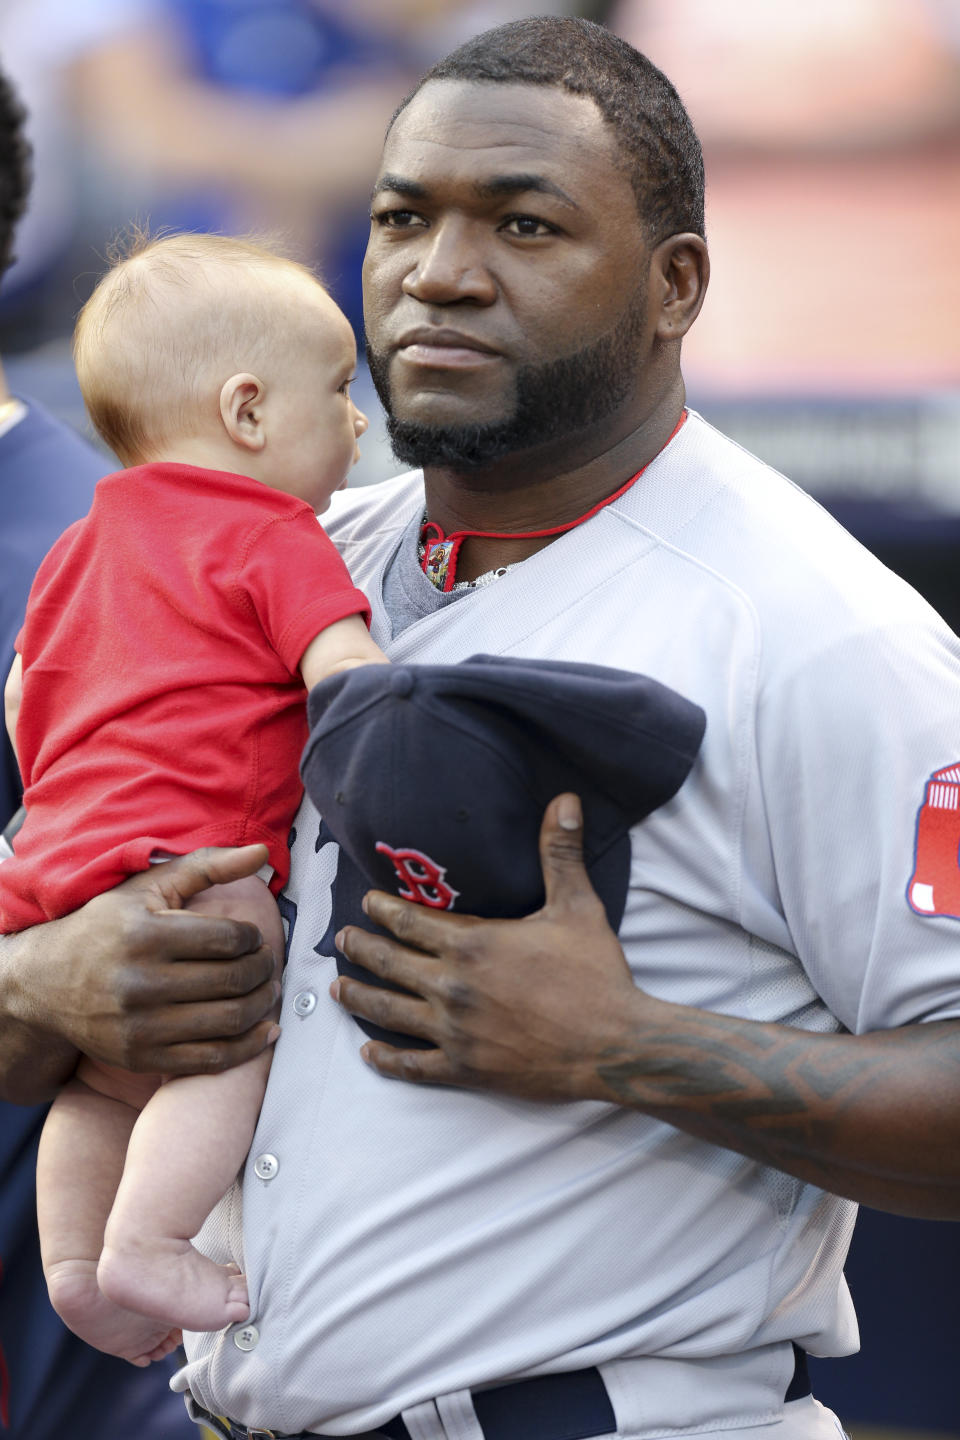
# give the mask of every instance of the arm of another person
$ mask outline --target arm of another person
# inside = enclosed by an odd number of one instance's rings
[[[279,1033],[270,1014],[279,997],[272,952],[249,923],[184,911],[184,902],[207,887],[256,873],[267,857],[263,845],[201,850],[136,875],[64,918],[0,937],[0,1097],[21,1104],[48,1099],[72,1073],[80,1052],[127,1070],[173,1075],[216,1072],[237,1065],[261,1052]]]
[[[413,1082],[466,1086],[542,1101],[602,1100],[633,1108],[698,1137],[875,1208],[928,1218],[960,1219],[960,1019],[859,1035],[815,1033],[713,1013],[658,1000],[637,988],[583,865],[580,806],[575,796],[560,796],[548,807],[540,839],[547,902],[540,912],[515,921],[483,920],[432,910],[372,891],[363,906],[370,919],[394,933],[395,941],[348,926],[336,942],[352,961],[413,993],[402,994],[339,977],[330,992],[349,1010],[387,1028],[424,1037],[438,1049],[405,1051],[370,1040],[360,1053],[379,1073]]]

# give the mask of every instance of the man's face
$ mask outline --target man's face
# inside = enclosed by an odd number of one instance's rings
[[[371,371],[388,414],[394,447],[404,461],[471,469],[533,445],[557,445],[602,421],[626,435],[643,412],[642,373],[653,340],[654,318],[648,315],[647,280],[650,259],[630,182],[616,162],[613,140],[593,100],[548,87],[477,82],[430,82],[399,117],[388,137],[373,200],[371,235],[364,267],[365,314]]]

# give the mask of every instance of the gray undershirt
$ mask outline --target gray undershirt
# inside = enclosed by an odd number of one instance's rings
[[[397,636],[413,623],[447,606],[465,594],[471,594],[470,590],[443,592],[430,581],[421,568],[418,553],[421,516],[417,515],[404,532],[399,545],[383,575],[382,588],[384,607],[392,627],[392,639]]]

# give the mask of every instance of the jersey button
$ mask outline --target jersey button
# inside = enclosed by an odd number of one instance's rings
[[[248,1324],[234,1332],[233,1341],[236,1347],[242,1351],[250,1351],[255,1348],[259,1340],[259,1331],[256,1325]]]
[[[254,1172],[257,1177],[264,1181],[272,1180],[279,1171],[279,1162],[276,1156],[270,1153],[264,1153],[256,1158],[254,1165]]]
[[[311,990],[300,991],[294,998],[293,1007],[295,1014],[302,1018],[311,1014],[317,1005],[317,995]]]

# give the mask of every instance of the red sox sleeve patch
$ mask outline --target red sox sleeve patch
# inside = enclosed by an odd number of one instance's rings
[[[960,762],[934,772],[926,783],[924,799],[917,816],[914,869],[907,888],[907,901],[918,915],[960,918]]]

